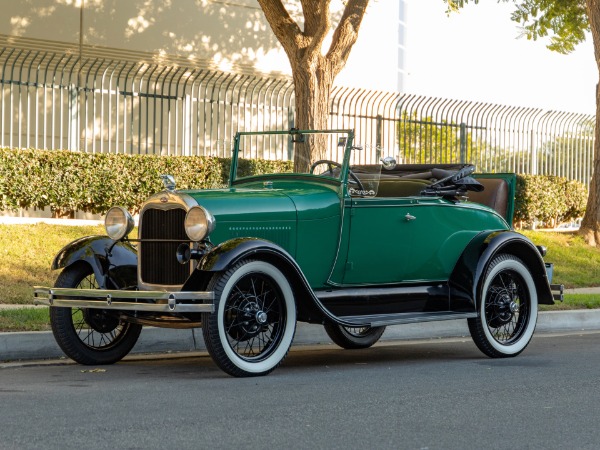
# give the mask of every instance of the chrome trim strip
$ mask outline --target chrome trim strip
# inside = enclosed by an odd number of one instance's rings
[[[203,312],[214,313],[214,303],[195,303],[204,300],[214,300],[214,292],[210,291],[191,292],[185,291],[180,292],[146,291],[105,290],[91,289],[51,288],[46,287],[34,286],[34,304],[58,307],[74,307],[119,310],[165,312],[169,313],[192,312]],[[141,302],[137,300],[147,300],[147,302]],[[120,301],[129,299],[132,301]]]
[[[144,202],[140,211],[140,217],[142,216],[144,211],[149,208],[166,210],[178,208],[181,208],[187,211],[194,206],[199,206],[197,202],[188,194],[177,192],[162,191],[151,196]]]

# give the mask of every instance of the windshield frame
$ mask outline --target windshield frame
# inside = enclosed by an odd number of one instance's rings
[[[238,132],[235,134],[229,178],[229,188],[242,181],[250,180],[259,177],[276,175],[278,174],[259,174],[246,177],[237,177],[240,148],[240,143],[244,136],[288,135],[292,138],[299,138],[303,135],[310,134],[343,134],[346,138],[344,152],[342,160],[340,177],[332,177],[315,175],[304,172],[290,172],[289,175],[298,175],[331,180],[341,184],[347,187],[348,181],[348,170],[350,165],[351,153],[353,149],[354,135],[354,130],[350,129],[314,130],[301,130],[294,129],[286,131],[271,131],[249,132]]]

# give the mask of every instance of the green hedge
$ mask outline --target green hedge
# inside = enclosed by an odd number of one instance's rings
[[[0,210],[14,210],[21,208],[42,208],[49,207],[56,217],[65,216],[76,210],[95,213],[105,213],[111,206],[122,205],[134,212],[147,197],[163,189],[159,176],[166,173],[174,175],[180,189],[221,187],[227,183],[231,161],[229,158],[109,154],[94,154],[64,151],[0,149]],[[583,184],[560,177],[523,175],[517,177],[515,220],[523,225],[532,225],[535,221],[553,224],[583,216],[588,192]],[[274,171],[283,172],[291,170],[291,163],[283,161],[241,160],[239,164],[239,174],[244,175]]]
[[[541,223],[547,226],[555,226],[561,223],[582,217],[585,211],[588,193],[585,184],[562,177],[537,175],[518,175],[517,180],[514,222],[521,222],[522,226],[530,226],[537,222]]]
[[[105,213],[111,206],[122,205],[134,212],[147,197],[163,189],[160,177],[161,173],[174,175],[179,189],[221,187],[227,183],[231,161],[224,158],[193,156],[187,157],[111,154],[97,154],[63,151],[0,149],[0,210],[13,210],[20,208],[42,208],[49,207],[56,217],[66,216],[77,210],[95,213]],[[291,171],[290,162],[255,160],[240,160],[238,173],[241,175],[272,170],[281,171]]]

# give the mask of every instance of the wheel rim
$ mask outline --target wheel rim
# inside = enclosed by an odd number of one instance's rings
[[[368,327],[348,327],[342,326],[343,330],[349,335],[353,337],[360,338],[368,336],[371,334],[372,328],[367,326]]]
[[[107,315],[105,311],[97,309],[71,308],[71,319],[74,330],[81,343],[91,349],[98,350],[106,350],[112,348],[122,339],[126,332],[127,324],[120,321],[113,316]],[[100,289],[94,274],[89,274],[74,287],[82,289]]]
[[[489,286],[487,293],[484,313],[489,333],[495,341],[503,345],[510,345],[519,339],[527,328],[530,314],[531,300],[525,282],[519,274],[514,271],[501,271],[494,277]]]
[[[286,307],[281,293],[277,285],[267,276],[257,273],[249,273],[238,280],[226,300],[223,318],[223,323],[229,346],[237,356],[246,361],[255,362],[266,359],[277,349],[285,330]]]

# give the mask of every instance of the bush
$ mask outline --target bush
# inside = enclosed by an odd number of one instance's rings
[[[514,221],[519,221],[525,226],[530,226],[538,222],[550,226],[555,226],[560,223],[582,217],[585,211],[587,196],[587,189],[582,183],[561,177],[538,175],[518,175],[515,200],[515,212]]]
[[[0,149],[0,209],[5,210],[16,210],[20,208],[50,208],[55,217],[67,216],[76,210],[95,213],[105,213],[111,206],[122,205],[134,212],[147,197],[163,189],[160,174],[170,174],[174,176],[180,189],[221,187],[228,182],[230,159],[196,156],[171,156],[83,153],[58,150],[36,150]],[[240,168],[260,167],[264,170],[290,171],[290,162],[257,160],[249,162],[240,161]]]
[[[195,156],[170,156],[85,153],[58,150],[0,149],[0,209],[5,210],[16,210],[20,208],[50,208],[54,216],[66,216],[77,210],[103,214],[113,205],[122,205],[134,213],[149,196],[163,189],[159,175],[167,173],[173,175],[180,189],[221,187],[227,183],[231,160],[223,158]],[[583,184],[563,178],[550,176],[518,175],[517,180],[515,211],[515,222],[519,221],[524,225],[531,225],[537,221],[547,224],[555,224],[581,217],[585,210],[587,191]],[[291,161],[240,160],[238,170],[241,175],[271,172],[286,172],[291,170]]]

